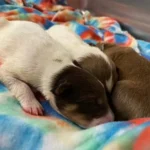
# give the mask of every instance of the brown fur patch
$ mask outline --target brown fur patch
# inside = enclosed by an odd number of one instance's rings
[[[114,85],[116,83],[117,79],[116,67],[115,66],[111,59],[109,60],[111,65],[111,67],[102,57],[91,54],[91,55],[84,57],[83,57],[79,63],[81,67],[89,72],[93,75],[100,81],[102,82],[105,87],[105,90],[106,88],[108,93],[108,90],[106,86],[106,82],[111,76],[112,75],[112,80],[113,80],[112,84]],[[112,71],[112,74],[111,73]]]
[[[55,77],[52,84],[52,92],[55,94],[56,104],[57,107],[60,112],[74,122],[83,126],[88,127],[88,126],[94,118],[100,118],[106,115],[109,109],[106,94],[106,92],[104,88],[100,83],[97,78],[90,74],[89,72],[82,69],[78,67],[72,66],[68,66],[58,74]]]

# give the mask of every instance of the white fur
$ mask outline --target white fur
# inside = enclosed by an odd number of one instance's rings
[[[26,83],[30,84],[36,88],[50,101],[52,106],[56,109],[54,95],[50,91],[51,86],[51,82],[56,74],[68,65],[73,65],[71,56],[68,52],[63,46],[53,39],[38,25],[34,23],[25,21],[8,21],[2,18],[0,20],[0,57],[3,61],[0,70],[0,81],[3,82],[20,102],[22,107],[27,111],[34,114],[41,114],[41,107],[39,103],[34,96],[30,88]],[[60,59],[62,60],[61,64],[54,59]]]
[[[89,45],[82,41],[80,37],[72,31],[69,27],[62,25],[56,25],[47,30],[47,33],[57,41],[59,42],[67,48],[70,52],[71,53],[72,53],[73,58],[78,60],[85,56],[89,55],[90,54],[101,55],[101,57],[103,57],[106,61],[107,62],[109,63],[108,57],[102,52],[98,49],[99,48],[89,46]]]
[[[109,59],[99,48],[90,46],[81,40],[81,38],[74,32],[68,27],[63,25],[56,25],[47,30],[47,33],[56,40],[61,43],[64,47],[68,49],[68,50],[72,55],[73,59],[78,60],[82,59],[82,57],[85,57],[91,55],[89,54],[94,54],[94,55],[102,57],[109,65],[112,69],[112,67],[110,63]],[[112,74],[111,72],[110,78],[106,81],[106,85],[109,91],[111,91],[113,83],[112,78]]]

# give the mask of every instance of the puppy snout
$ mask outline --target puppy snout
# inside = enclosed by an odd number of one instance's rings
[[[89,127],[93,127],[98,125],[103,124],[105,123],[114,121],[114,116],[112,112],[110,110],[105,116],[95,119],[93,119],[91,123],[90,122]]]

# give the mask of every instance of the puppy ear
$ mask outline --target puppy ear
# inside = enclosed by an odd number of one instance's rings
[[[101,42],[96,45],[101,51],[104,51],[115,46],[116,46],[116,44],[110,43]]]
[[[65,82],[63,83],[62,83],[55,89],[54,94],[58,96],[62,95],[66,95],[66,94],[70,93],[72,87],[70,83]]]
[[[104,49],[109,49],[117,46],[115,45],[117,44],[112,43],[104,43]]]
[[[98,43],[97,42],[96,47],[97,47],[102,51],[104,51],[104,43],[102,42]]]

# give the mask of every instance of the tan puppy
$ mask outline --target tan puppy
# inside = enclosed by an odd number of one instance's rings
[[[112,93],[112,104],[114,113],[116,117],[116,120],[126,120],[143,117],[150,117],[150,90],[149,92],[150,86],[150,62],[141,56],[132,49],[133,48],[127,47],[122,47],[115,44],[109,44],[100,44],[97,46],[100,47],[103,45],[105,54],[107,54],[114,62],[117,68],[119,77],[118,81]]]

